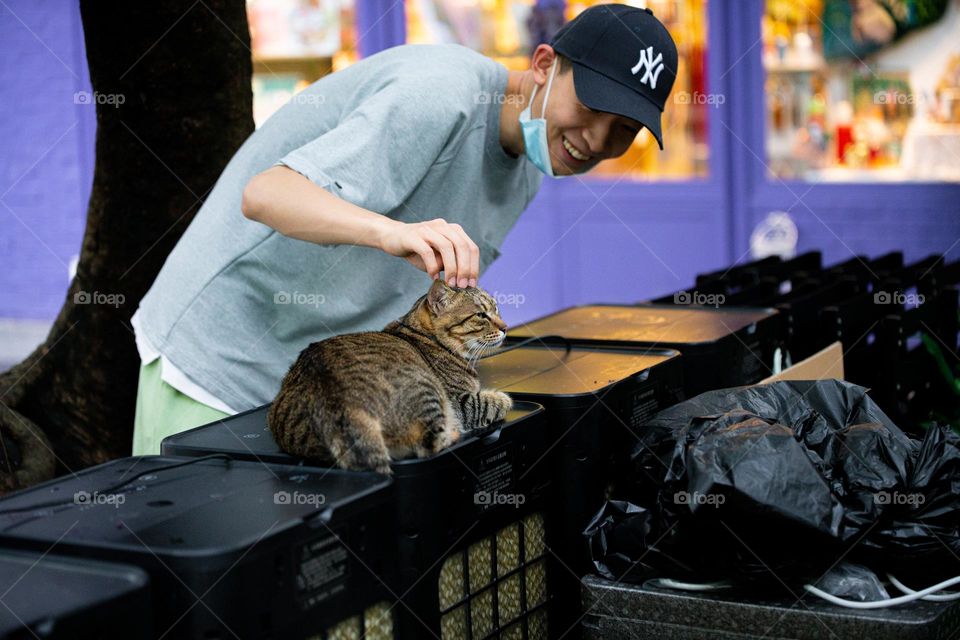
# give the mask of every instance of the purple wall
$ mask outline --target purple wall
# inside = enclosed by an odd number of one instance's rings
[[[960,257],[960,185],[813,185],[768,180],[763,165],[763,73],[757,46],[762,0],[743,0],[734,16],[729,2],[710,2],[708,90],[726,95],[726,102],[710,114],[711,169],[709,179],[689,182],[644,184],[587,178],[545,179],[541,192],[504,243],[502,256],[484,276],[483,285],[499,296],[506,322],[517,323],[565,306],[597,301],[631,302],[690,286],[696,273],[747,259],[747,243],[752,227],[772,209],[790,210],[800,229],[800,250],[822,249],[827,263],[842,260],[854,253],[876,255],[899,248],[909,260],[945,250],[952,260]],[[67,0],[5,0],[9,10],[0,5],[0,149],[0,317],[53,319],[67,288],[67,264],[79,247],[92,175],[95,122],[93,106],[74,103],[75,92],[89,90],[78,7]],[[365,54],[403,40],[402,12],[392,11],[383,19],[375,19],[378,0],[365,0],[357,15]]]
[[[94,154],[95,112],[93,105],[75,99],[76,92],[90,92],[79,11],[76,0],[5,0],[0,7],[0,191],[0,317],[53,319],[61,306],[68,284],[68,264],[79,251],[92,179]]]

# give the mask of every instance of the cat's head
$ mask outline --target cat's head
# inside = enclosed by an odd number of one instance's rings
[[[500,316],[496,300],[480,287],[452,288],[438,278],[433,283],[428,293],[420,302],[422,327],[451,350],[474,362],[483,352],[499,346],[505,338],[507,326]]]

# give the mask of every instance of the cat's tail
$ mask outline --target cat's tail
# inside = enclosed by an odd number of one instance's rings
[[[330,451],[341,468],[348,469],[363,469],[376,471],[388,475],[392,473],[390,465],[391,458],[383,436],[382,426],[379,420],[362,409],[351,409],[344,412],[336,429],[332,430],[328,444]]]

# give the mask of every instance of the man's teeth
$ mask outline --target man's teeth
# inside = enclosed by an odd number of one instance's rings
[[[562,141],[565,148],[570,154],[571,156],[580,161],[584,161],[588,159],[588,156],[586,156],[577,150],[573,145],[569,143],[565,136]]]

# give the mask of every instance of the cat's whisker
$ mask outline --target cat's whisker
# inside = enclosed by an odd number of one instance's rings
[[[468,360],[468,366],[473,369],[475,369],[478,362],[481,357],[486,349],[487,344],[480,340],[476,340],[477,344],[475,350],[472,351]]]
[[[470,366],[475,369],[478,362],[484,355],[491,345],[487,342],[481,342],[478,349],[476,354],[472,358],[470,362]]]
[[[471,368],[475,368],[476,364],[480,351],[479,345],[476,350],[472,350],[467,360],[468,366]]]
[[[479,345],[475,339],[469,339],[465,344],[467,351],[466,355],[466,359],[469,361],[472,356]]]

